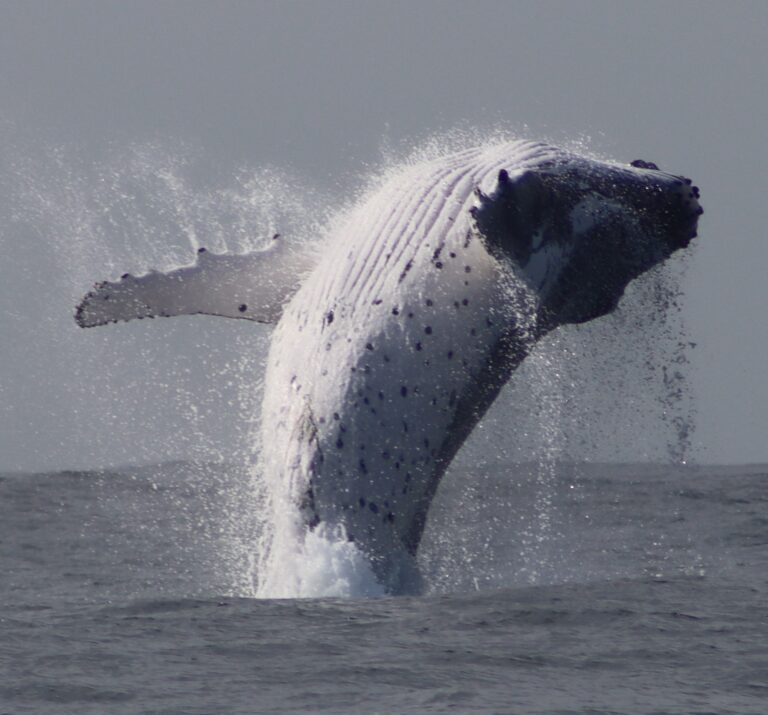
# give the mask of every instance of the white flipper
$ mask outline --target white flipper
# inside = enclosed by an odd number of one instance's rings
[[[145,275],[136,277],[126,274],[118,281],[97,283],[77,307],[75,318],[80,327],[90,327],[137,318],[167,317],[182,315],[203,314],[245,319],[266,323],[277,322],[282,312],[283,306],[298,288],[303,278],[315,262],[313,254],[305,248],[291,247],[276,237],[267,249],[247,254],[215,254],[199,248],[196,264],[164,273],[153,271]]]

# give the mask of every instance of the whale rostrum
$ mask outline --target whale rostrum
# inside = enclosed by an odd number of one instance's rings
[[[296,539],[316,529],[354,543],[386,590],[395,593],[419,587],[415,559],[434,493],[450,462],[511,375],[541,337],[562,324],[588,322],[615,309],[628,283],[689,244],[695,235],[701,210],[698,190],[687,178],[660,171],[654,163],[638,160],[628,165],[599,161],[539,143],[509,142],[467,150],[409,166],[360,201],[319,248],[293,248],[278,237],[264,250],[245,255],[198,254],[194,266],[97,284],[77,308],[76,321],[83,327],[136,318],[201,313],[275,323],[268,357],[262,412],[261,462],[269,485],[276,522],[289,523]],[[277,535],[271,550],[274,559],[280,551]]]

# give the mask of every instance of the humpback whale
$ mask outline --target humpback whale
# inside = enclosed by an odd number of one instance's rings
[[[688,178],[660,171],[654,163],[639,160],[626,164],[600,161],[540,143],[516,141],[469,149],[407,167],[363,198],[319,247],[296,247],[276,236],[265,249],[245,255],[221,255],[200,249],[194,264],[165,273],[155,272],[97,284],[76,309],[77,324],[87,327],[136,318],[203,313],[275,324],[266,367],[260,458],[270,484],[275,518],[284,519],[297,542],[312,532],[332,535],[361,554],[386,592],[396,593],[419,587],[415,558],[436,488],[452,459],[514,371],[542,337],[560,325],[590,321],[615,309],[628,283],[689,244],[695,235],[700,214],[699,191]]]

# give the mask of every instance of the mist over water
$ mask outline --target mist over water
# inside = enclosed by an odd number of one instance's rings
[[[485,136],[471,129],[433,137],[401,151],[384,145],[382,165],[357,176],[358,194],[311,187],[285,170],[273,167],[242,168],[230,174],[211,169],[204,155],[174,142],[105,147],[99,157],[87,157],[78,147],[26,142],[6,128],[0,206],[0,248],[3,252],[2,301],[9,309],[4,318],[4,361],[18,366],[18,379],[3,385],[2,436],[20,468],[56,468],[149,463],[173,458],[234,464],[226,528],[236,593],[272,596],[375,595],[381,591],[357,552],[342,539],[314,534],[299,547],[288,520],[281,527],[289,541],[278,572],[267,577],[256,568],[270,539],[265,513],[272,503],[259,460],[258,436],[263,360],[271,329],[251,323],[196,317],[128,324],[84,331],[74,326],[73,308],[93,281],[190,264],[198,247],[233,253],[253,251],[279,232],[285,240],[318,242],[365,196],[403,168],[473,144],[508,138],[501,130]],[[560,464],[581,461],[686,461],[695,424],[693,399],[688,381],[690,344],[686,337],[678,287],[685,259],[676,259],[631,284],[618,311],[589,325],[561,328],[542,341],[518,371],[446,475],[434,508],[439,514],[442,491],[450,493],[452,507],[482,512],[482,475],[500,462],[531,464],[522,479],[532,491],[533,517],[522,526],[497,523],[501,531],[514,530],[520,557],[507,572],[473,577],[472,586],[556,582],[561,563],[551,547],[559,536],[555,488]],[[428,591],[467,587],[468,564],[482,559],[483,544],[462,541],[448,520],[435,519],[426,534],[419,560]],[[37,386],[30,387],[30,371],[40,376]]]

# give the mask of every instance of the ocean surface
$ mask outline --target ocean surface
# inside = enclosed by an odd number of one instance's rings
[[[107,471],[1,475],[0,480],[0,713],[220,715],[266,713],[467,713],[508,715],[546,713],[764,715],[768,710],[768,467],[675,467],[659,465],[511,464],[454,468],[441,485],[420,556],[428,590],[420,597],[273,600],[255,599],[254,551],[259,531],[258,506],[247,471],[232,464],[173,463]]]

